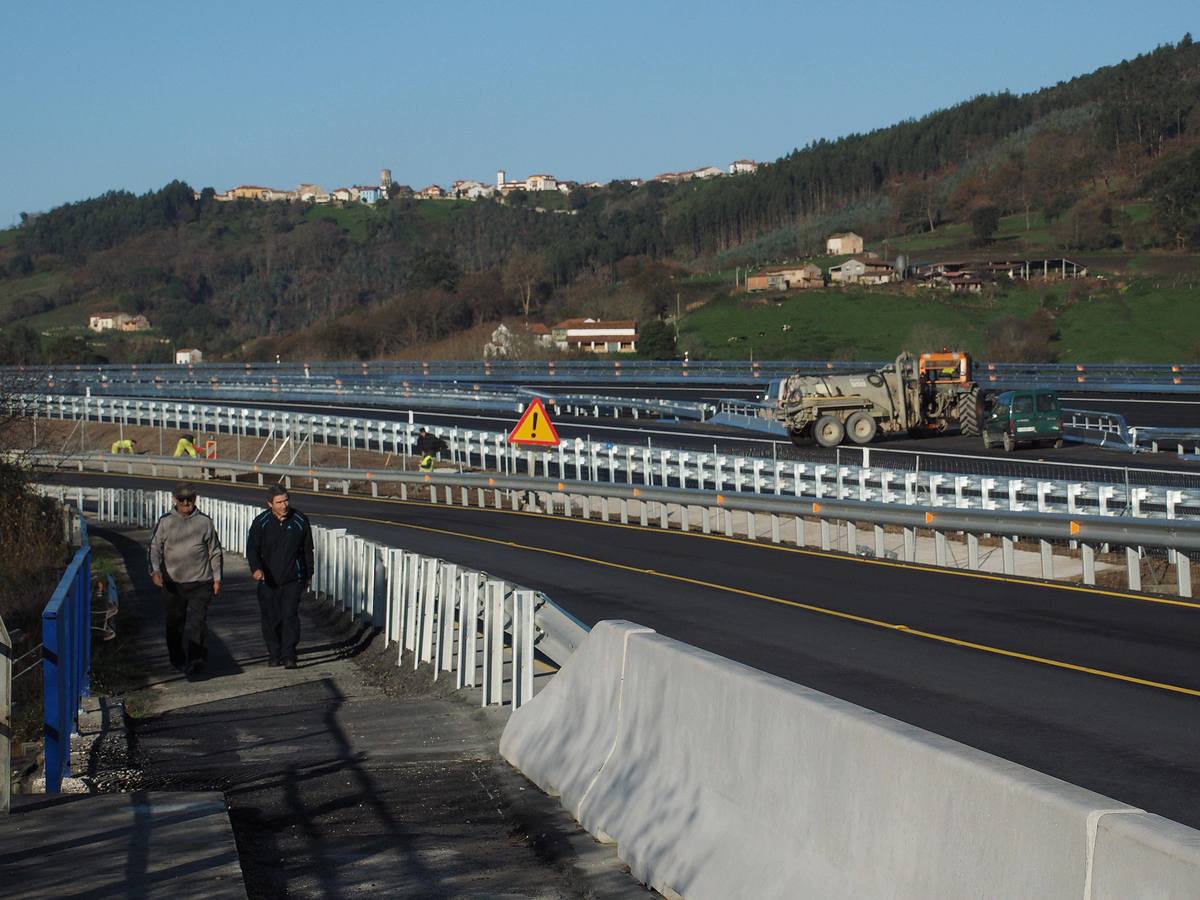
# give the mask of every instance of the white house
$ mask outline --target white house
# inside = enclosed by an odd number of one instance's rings
[[[590,318],[564,320],[552,327],[552,341],[560,350],[573,350],[600,353],[629,353],[636,352],[637,330],[635,321],[603,321]]]
[[[861,236],[851,232],[833,234],[827,239],[826,250],[827,255],[846,255],[859,254],[863,252],[863,240]]]
[[[729,173],[734,175],[741,174],[751,174],[755,172],[759,166],[757,162],[750,160],[743,159],[732,162],[728,167]]]
[[[525,184],[526,190],[531,192],[542,191],[553,191],[557,190],[557,180],[554,176],[545,174],[535,174],[527,177]]]
[[[201,349],[190,348],[188,349],[177,349],[175,353],[175,363],[178,365],[188,365],[201,363],[203,358]]]
[[[830,278],[832,282],[860,284],[881,284],[898,280],[898,276],[893,264],[877,259],[855,257],[847,260],[839,265],[831,266],[829,270]]]
[[[118,319],[122,314],[114,312],[102,312],[91,315],[89,319],[89,329],[95,332],[100,332],[108,330],[115,330],[118,326]]]

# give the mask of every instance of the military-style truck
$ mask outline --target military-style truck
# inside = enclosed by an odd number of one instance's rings
[[[982,406],[979,387],[972,379],[970,355],[948,350],[936,353],[923,353],[917,358],[905,351],[892,364],[868,373],[824,376],[794,375],[782,381],[775,417],[783,423],[794,443],[801,444],[813,439],[823,447],[834,447],[847,439],[856,444],[868,444],[881,431],[887,434],[906,432],[916,435],[944,432],[956,426],[963,435],[980,435]]]

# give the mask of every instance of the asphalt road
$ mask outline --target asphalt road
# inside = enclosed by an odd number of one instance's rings
[[[318,522],[470,566],[542,591],[588,624],[607,618],[630,619],[662,633],[1190,825],[1200,827],[1200,764],[1195,753],[1200,724],[1200,604],[1168,603],[1096,590],[1044,585],[1007,578],[947,573],[908,565],[748,544],[741,541],[533,515],[310,494],[296,491],[293,501]],[[262,498],[259,490],[212,484],[206,492],[252,502]],[[163,486],[161,481],[107,475],[109,485]]]

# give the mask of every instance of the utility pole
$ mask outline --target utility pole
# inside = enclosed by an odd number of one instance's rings
[[[677,291],[677,308],[674,325],[675,325],[675,341],[678,342],[679,336],[680,303],[680,293]]]

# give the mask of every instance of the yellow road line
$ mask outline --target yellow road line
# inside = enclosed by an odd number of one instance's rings
[[[1141,594],[1067,582],[1048,581],[1018,576],[961,569],[943,568],[921,563],[861,557],[847,553],[761,542],[724,535],[671,529],[645,528],[639,525],[571,516],[570,521],[593,526],[646,531],[673,536],[731,543],[763,551],[780,552],[850,563],[919,572],[937,576],[947,576],[1076,593],[1100,597],[1200,610],[1200,602]],[[464,507],[460,505],[394,498],[357,495],[338,495],[293,488],[290,493],[331,499],[358,500],[424,509],[468,509],[472,511],[561,521],[566,517],[524,510],[498,510],[492,507]],[[120,473],[89,473],[102,476],[144,478],[175,482],[180,479],[163,476],[124,475]],[[221,486],[242,488],[248,490],[262,490],[261,486],[230,482],[212,482]],[[470,537],[459,532],[448,532],[465,537]],[[398,525],[404,523],[386,522]]]
[[[607,561],[565,551],[521,544],[511,541],[474,535],[466,535],[446,529],[343,514],[326,515],[331,517],[411,529],[550,555],[593,564],[603,567],[660,578],[765,601],[943,643],[992,654],[1190,696],[1200,697],[1200,690],[1151,680],[964,640],[899,624],[713,582]]]
[[[520,544],[513,541],[468,534],[441,528],[347,514],[327,513],[323,517],[337,518],[416,530],[586,562],[603,567],[661,578],[769,602],[959,647],[1184,695],[1200,697],[1200,690],[1151,680],[964,640],[945,635],[910,628],[905,624],[894,623],[735,587],[594,558],[559,550]],[[871,564],[881,564],[939,574],[957,574],[964,577],[980,577],[980,573],[950,571],[912,564],[898,565],[890,562],[774,545],[761,545],[751,541],[698,533],[670,532],[727,541],[761,548]],[[1157,599],[1072,585],[1061,587],[1104,596],[1161,602]],[[406,501],[387,498],[359,498],[373,501],[428,508],[433,505],[423,501]],[[984,576],[988,579],[1044,587],[1060,586],[1008,577]],[[578,522],[629,528],[641,527],[596,520],[574,519]],[[294,493],[326,497],[330,495],[295,489]],[[515,514],[551,518],[547,514],[519,512]],[[1200,605],[1181,601],[1166,601],[1179,605],[1195,607]],[[229,483],[251,491],[259,486]],[[163,476],[132,476],[172,480]],[[132,477],[116,473],[94,473],[125,477]],[[514,511],[489,510],[513,515]]]

